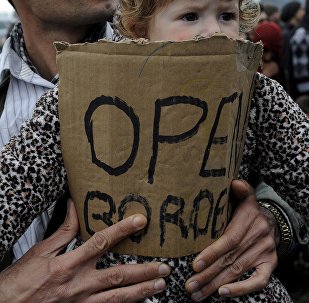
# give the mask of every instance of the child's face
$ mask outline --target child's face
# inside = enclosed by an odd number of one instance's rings
[[[165,40],[174,41],[189,40],[199,35],[200,36],[208,37],[216,33],[223,33],[232,38],[239,38],[239,0],[174,0],[164,7],[157,11],[152,19],[150,20],[147,35],[150,41],[160,41]]]

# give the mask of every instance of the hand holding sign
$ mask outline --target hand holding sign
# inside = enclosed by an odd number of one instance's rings
[[[0,303],[11,302],[30,302],[34,303],[43,302],[119,302],[134,303],[163,291],[165,287],[164,277],[170,273],[167,265],[160,263],[155,263],[132,265],[124,265],[102,270],[96,270],[96,261],[108,250],[118,242],[146,226],[146,220],[144,216],[136,215],[126,219],[119,223],[96,234],[76,250],[60,255],[59,254],[75,236],[78,230],[77,214],[71,201],[68,206],[68,213],[64,223],[55,234],[32,248],[24,257],[0,274]],[[29,280],[29,272],[33,274]]]
[[[277,265],[277,260],[276,245],[274,237],[274,229],[269,227],[268,220],[260,209],[256,201],[255,193],[248,183],[239,181],[233,181],[232,186],[232,190],[239,203],[232,220],[221,237],[215,242],[198,255],[193,263],[193,268],[197,273],[187,281],[186,287],[195,299],[200,298],[207,297],[219,289],[220,296],[238,296],[260,290],[266,286],[273,271]],[[243,273],[254,268],[256,273],[247,280],[231,283],[241,277]]]

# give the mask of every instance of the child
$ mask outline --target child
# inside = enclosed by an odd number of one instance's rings
[[[66,172],[63,166],[60,141],[58,111],[58,90],[52,90],[39,101],[32,119],[25,123],[19,136],[13,138],[1,153],[0,188],[2,230],[0,251],[5,251],[24,230],[34,217],[62,194],[67,186]],[[309,215],[308,201],[309,187],[309,144],[308,140],[309,120],[287,95],[277,83],[258,74],[252,103],[243,160],[239,176],[246,180],[257,177],[266,181],[294,207],[308,219]],[[179,40],[190,39],[198,35],[209,36],[217,32],[225,33],[232,38],[239,37],[239,29],[249,29],[258,16],[258,9],[251,1],[227,0],[139,0],[132,1],[120,0],[118,19],[120,32],[131,38],[143,37],[152,40]],[[166,293],[146,300],[146,302],[193,302],[183,286],[192,274],[191,264],[195,256],[188,256],[183,258],[171,259],[156,258],[167,263],[172,267],[172,274],[168,282],[169,287]],[[273,276],[268,286],[263,290],[254,294],[237,298],[226,298],[224,302],[292,302],[282,285]],[[98,264],[99,268],[108,267],[113,264],[124,263],[154,261],[154,258],[118,255],[109,252]],[[193,301],[206,302],[218,302],[222,300],[216,295],[205,299],[200,291],[194,290]],[[193,291],[188,285],[189,291]]]

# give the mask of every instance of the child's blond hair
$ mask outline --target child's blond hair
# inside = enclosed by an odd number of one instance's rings
[[[136,27],[143,28],[147,31],[147,27],[149,23],[149,21],[157,11],[159,9],[166,6],[171,2],[176,0],[117,0],[118,4],[118,8],[115,17],[115,22],[120,33],[126,37],[131,38],[142,38],[137,35]],[[240,33],[245,33],[252,30],[258,21],[260,12],[260,8],[259,3],[255,0],[239,0],[240,14]]]

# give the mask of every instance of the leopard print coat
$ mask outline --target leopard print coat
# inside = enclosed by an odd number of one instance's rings
[[[19,135],[12,138],[2,151],[0,155],[1,162],[0,173],[0,224],[1,228],[0,239],[0,254],[4,253],[22,234],[38,214],[42,212],[61,195],[67,188],[67,178],[62,158],[60,138],[60,126],[58,114],[58,90],[54,89],[45,94],[38,102],[32,118],[24,123]],[[243,158],[240,173],[240,178],[248,180],[253,174],[273,187],[280,196],[284,197],[286,201],[309,221],[309,120],[278,83],[257,73],[255,91],[252,101]],[[184,282],[192,273],[189,266],[195,256],[191,256],[183,258],[163,260],[178,270],[171,275],[167,292],[162,296],[148,299],[144,302],[192,302],[184,290]],[[227,299],[223,302],[291,302],[290,298],[279,281],[272,277],[268,286],[262,291],[252,295],[239,298]],[[110,253],[98,263],[98,268],[108,267],[112,264],[152,261],[152,258],[128,256],[121,256]],[[214,296],[202,302],[221,302],[220,298]]]

